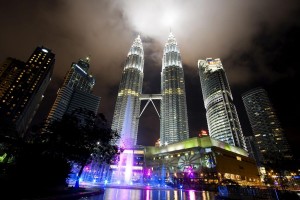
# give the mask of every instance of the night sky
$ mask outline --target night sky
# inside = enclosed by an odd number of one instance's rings
[[[148,94],[160,93],[160,77],[163,48],[171,29],[177,40],[181,53],[185,77],[190,136],[196,136],[201,129],[207,129],[204,106],[197,66],[197,60],[209,57],[221,59],[229,81],[242,126],[245,135],[251,135],[251,130],[242,101],[241,95],[245,92],[258,86],[264,87],[268,92],[280,120],[294,151],[300,142],[299,125],[299,104],[295,96],[298,89],[299,64],[300,30],[300,1],[286,0],[244,0],[212,0],[208,1],[196,0],[183,1],[159,0],[144,1],[132,0],[85,0],[48,0],[42,1],[30,0],[22,1],[12,0],[8,1],[0,0],[0,62],[4,61],[6,57],[13,57],[25,62],[36,47],[42,45],[52,50],[56,55],[56,61],[53,78],[46,92],[45,97],[34,120],[35,124],[40,123],[46,116],[56,97],[56,93],[72,63],[89,55],[91,59],[90,71],[96,79],[94,94],[102,97],[99,112],[104,113],[107,119],[111,122],[120,79],[126,57],[130,47],[137,34],[141,34],[145,55],[143,93]],[[159,137],[159,120],[153,107],[149,106],[140,119],[138,142],[143,145],[153,145]]]

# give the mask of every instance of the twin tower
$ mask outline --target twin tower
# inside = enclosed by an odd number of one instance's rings
[[[148,100],[146,107],[153,100],[160,100],[160,115],[157,110],[156,110],[160,119],[160,139],[161,145],[165,145],[183,140],[189,138],[189,134],[186,99],[184,75],[182,65],[180,52],[175,38],[171,32],[170,34],[163,51],[161,78],[161,94],[142,94],[144,59],[144,53],[142,43],[140,36],[135,39],[130,49],[125,62],[121,80],[119,87],[117,100],[116,102],[112,125],[112,129],[117,131],[121,137],[117,144],[125,148],[130,148],[137,144],[137,138],[139,119],[141,114],[140,110],[141,100]]]

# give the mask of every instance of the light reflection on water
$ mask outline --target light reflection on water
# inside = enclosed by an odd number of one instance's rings
[[[154,190],[148,189],[134,189],[106,188],[104,194],[88,197],[80,198],[80,200],[214,200],[215,198],[215,193],[206,191],[184,190],[164,190],[152,189]]]

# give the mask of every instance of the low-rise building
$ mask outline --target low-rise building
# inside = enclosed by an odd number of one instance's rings
[[[196,180],[203,183],[219,183],[225,180],[230,179],[242,185],[256,185],[260,183],[258,170],[254,159],[248,157],[248,154],[245,150],[211,138],[207,136],[202,138],[196,137],[192,138],[165,146],[157,147],[145,147],[145,165],[144,163],[145,170],[151,170],[153,177],[157,176],[163,179],[179,179],[183,181],[186,180]]]

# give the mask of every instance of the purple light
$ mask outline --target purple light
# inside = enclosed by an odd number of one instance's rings
[[[126,156],[126,162],[125,177],[125,181],[127,184],[131,182],[132,175],[133,159],[133,152],[131,151],[129,151]]]
[[[150,191],[148,189],[146,190],[146,200],[150,200]],[[147,187],[146,187],[147,188]]]
[[[189,199],[191,200],[195,200],[196,199],[195,196],[195,191],[193,190],[189,190]]]
[[[151,174],[151,170],[149,168],[147,174],[149,177]]]

